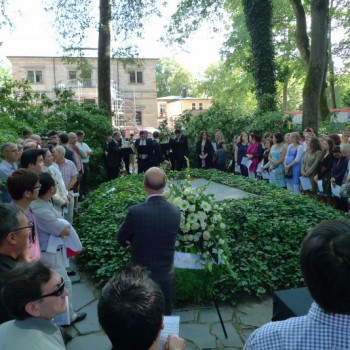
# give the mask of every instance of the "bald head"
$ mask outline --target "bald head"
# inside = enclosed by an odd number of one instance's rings
[[[156,167],[152,167],[146,171],[144,178],[144,185],[147,192],[152,193],[162,193],[164,188],[166,184],[164,171],[161,169]]]

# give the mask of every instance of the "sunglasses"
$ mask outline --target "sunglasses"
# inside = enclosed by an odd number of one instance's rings
[[[54,296],[58,297],[61,296],[64,291],[65,287],[65,283],[62,277],[61,278],[61,283],[57,288],[56,290],[51,293],[47,294],[41,296],[40,299],[43,298],[47,297]]]

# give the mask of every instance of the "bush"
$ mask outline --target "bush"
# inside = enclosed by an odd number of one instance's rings
[[[248,293],[254,295],[259,295],[279,289],[297,287],[303,285],[299,264],[299,253],[301,242],[311,227],[325,219],[333,219],[344,215],[308,197],[291,193],[262,181],[252,180],[238,176],[213,170],[208,171],[195,169],[190,172],[193,177],[201,177],[249,192],[251,196],[237,200],[228,200],[223,216],[227,227],[227,235],[232,253],[230,260],[233,270],[239,275],[235,281],[221,266],[216,266],[211,274],[200,271],[176,270],[177,286],[177,303],[192,303],[208,300],[212,293],[221,300],[234,301],[239,293]],[[129,252],[118,245],[115,236],[129,206],[145,201],[145,192],[141,189],[142,175],[134,175],[114,180],[104,184],[84,202],[76,222],[76,227],[85,248],[79,258],[80,265],[92,272],[92,276],[98,284],[103,284],[122,266],[129,261]]]

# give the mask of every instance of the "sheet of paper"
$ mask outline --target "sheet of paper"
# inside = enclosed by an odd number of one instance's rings
[[[164,343],[166,340],[169,334],[173,334],[177,336],[179,335],[180,316],[164,316],[164,328],[161,332],[158,350],[162,350],[163,348]]]
[[[243,157],[241,163],[242,164],[244,165],[249,169],[252,163],[253,162],[246,157]]]
[[[235,173],[241,174],[241,169],[239,165],[238,164],[235,168]]]
[[[317,182],[318,190],[321,192],[323,192],[323,181],[322,180],[318,180]]]
[[[332,183],[331,188],[332,194],[337,197],[340,197],[341,186],[335,185],[337,186],[333,186],[333,185]]]
[[[312,189],[312,187],[309,177],[301,176],[299,177],[301,185],[303,190],[308,190]]]

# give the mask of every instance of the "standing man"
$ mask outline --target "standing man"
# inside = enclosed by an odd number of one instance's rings
[[[4,186],[8,177],[17,169],[17,163],[19,159],[20,153],[18,149],[18,145],[11,142],[6,142],[1,148],[2,160],[0,164],[0,191],[3,193],[4,201],[10,203],[12,198]]]
[[[31,228],[28,224],[28,221],[19,206],[12,204],[0,204],[0,290],[2,289],[7,278],[8,272],[14,268],[18,261],[21,254],[27,249],[29,236],[31,232]],[[0,324],[12,319],[12,318],[5,307],[0,298]]]
[[[84,142],[85,133],[81,130],[80,130],[76,132],[77,138],[77,140],[76,145],[86,153],[87,157],[82,159],[83,170],[81,186],[80,187],[80,194],[83,200],[88,194],[89,192],[89,178],[90,172],[89,161],[90,157],[93,153],[92,149]]]
[[[131,246],[131,263],[134,265],[140,265],[145,267],[150,270],[152,279],[159,284],[163,292],[165,299],[165,304],[164,315],[171,315],[171,305],[175,292],[174,256],[176,236],[180,225],[180,210],[173,205],[167,202],[163,195],[164,188],[166,184],[165,175],[164,171],[158,168],[153,167],[146,171],[144,178],[144,187],[148,195],[147,202],[130,207],[117,236],[118,242],[123,246]]]
[[[119,131],[115,131],[112,135],[112,140],[108,143],[107,150],[106,162],[108,178],[109,180],[117,178],[119,174],[121,161],[121,149],[119,145],[119,141],[121,140],[121,135]]]
[[[28,226],[31,226],[31,233],[28,240],[28,248],[24,251],[22,256],[25,261],[36,261],[41,259],[41,252],[37,228],[32,210],[29,208],[32,201],[38,199],[39,190],[41,186],[39,182],[39,177],[37,173],[32,170],[26,169],[17,169],[7,180],[7,188],[13,199],[13,204],[15,204],[21,208],[28,221]]]
[[[122,158],[125,166],[125,170],[129,176],[130,173],[130,155],[132,152],[130,145],[130,141],[128,137],[127,139],[125,136],[125,130],[121,130],[121,138],[120,142],[121,152]]]
[[[188,141],[187,136],[183,135],[180,129],[176,129],[175,132],[175,139],[173,143],[173,153],[175,166],[175,170],[176,170],[180,171],[187,167],[186,161],[185,157],[189,158],[189,154]]]
[[[135,141],[135,146],[137,151],[138,157],[138,173],[144,173],[150,168],[151,164],[151,157],[153,150],[153,142],[152,140],[147,138],[148,134],[148,132],[144,130],[141,130],[139,134],[140,138]]]
[[[1,350],[23,349],[30,350],[46,349],[55,350],[65,350],[66,348],[59,328],[53,324],[52,319],[59,314],[65,312],[67,308],[66,299],[68,294],[61,276],[48,266],[42,262],[37,262],[28,264],[18,264],[9,274],[2,292],[2,296],[6,304],[6,306],[15,319],[5,323],[0,326],[0,346]]]

